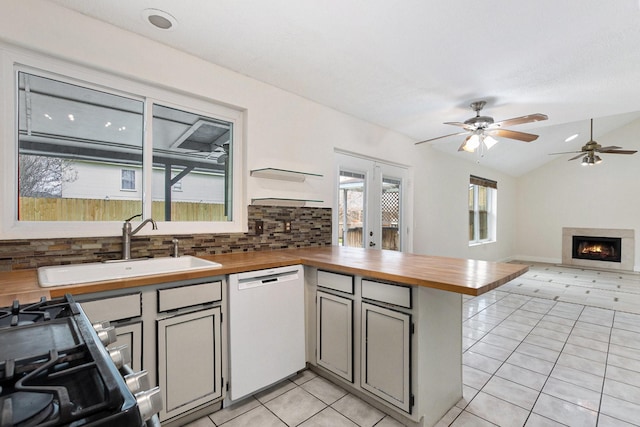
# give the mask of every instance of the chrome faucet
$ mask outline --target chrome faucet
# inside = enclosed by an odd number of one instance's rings
[[[146,224],[150,222],[153,230],[157,230],[157,225],[155,221],[151,218],[145,220],[136,228],[132,230],[131,220],[137,217],[141,217],[143,215],[139,214],[125,220],[123,226],[123,230],[122,259],[127,260],[131,259],[131,237],[141,230]]]

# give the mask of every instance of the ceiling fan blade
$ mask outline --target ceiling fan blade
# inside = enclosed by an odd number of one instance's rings
[[[537,139],[538,135],[531,134],[527,133],[504,129],[492,129],[485,132],[488,134],[494,136],[502,137],[512,139],[519,140],[525,142],[531,142]]]
[[[637,150],[606,150],[608,151],[597,150],[602,153],[613,154],[633,154],[637,152]]]
[[[467,134],[467,132],[460,132],[456,133],[445,135],[438,137],[425,140],[418,142],[415,143],[415,145],[421,144],[426,142],[430,142],[441,139],[446,138],[451,136],[455,136],[460,135]]]
[[[496,122],[489,126],[489,128],[507,127],[515,125],[523,124],[527,123],[540,121],[547,120],[548,116],[544,114],[536,113],[537,114],[532,114],[514,118],[504,120]]]
[[[605,152],[607,151],[620,149],[623,147],[615,146],[608,146],[604,147],[601,147],[597,150],[601,152]]]
[[[580,154],[569,159],[567,160],[569,161],[578,159],[582,157],[583,157],[583,153]]]
[[[583,151],[569,151],[567,152],[561,152],[549,153],[549,155],[559,155],[568,154],[579,153],[583,153]]]
[[[472,131],[476,129],[474,126],[466,123],[460,122],[444,122],[444,124],[456,126],[461,127],[467,130]]]

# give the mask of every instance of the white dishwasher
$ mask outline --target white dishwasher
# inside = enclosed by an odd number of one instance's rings
[[[304,283],[303,267],[298,265],[229,275],[229,329],[230,401],[241,399],[273,384],[305,368],[305,346]],[[233,402],[226,402],[225,406]]]

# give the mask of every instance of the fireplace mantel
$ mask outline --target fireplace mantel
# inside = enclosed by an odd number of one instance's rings
[[[633,271],[634,267],[635,253],[635,231],[632,229],[612,229],[590,228],[579,228],[563,227],[562,232],[562,264],[567,265],[591,268],[601,268],[615,270]],[[579,259],[572,258],[572,236],[607,237],[621,238],[621,262],[612,262],[595,260]]]

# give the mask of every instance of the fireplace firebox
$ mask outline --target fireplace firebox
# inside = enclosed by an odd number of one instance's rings
[[[579,236],[573,235],[572,256],[575,259],[579,259],[614,262],[621,262],[621,238],[609,237]]]

